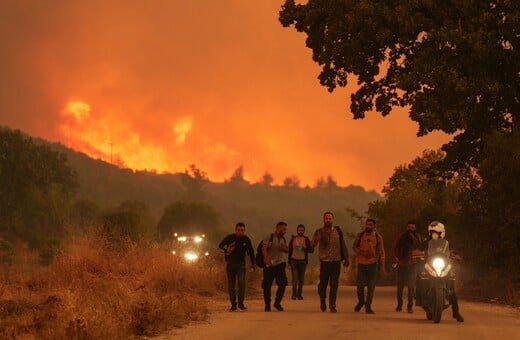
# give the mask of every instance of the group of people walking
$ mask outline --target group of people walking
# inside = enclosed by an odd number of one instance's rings
[[[287,242],[285,235],[287,231],[287,223],[281,221],[276,224],[275,231],[264,238],[259,249],[264,259],[262,287],[266,313],[270,312],[272,307],[279,311],[283,311],[282,301],[288,281],[285,268],[289,264],[292,275],[292,300],[303,300],[302,292],[309,255],[317,249],[320,265],[318,291],[321,310],[336,313],[336,302],[341,266],[346,270],[349,265],[349,255],[342,229],[333,225],[334,217],[332,212],[328,211],[323,214],[323,226],[315,231],[312,238],[305,236],[305,226],[301,224],[297,226],[297,233]],[[364,307],[367,314],[375,314],[372,305],[377,278],[385,274],[385,255],[383,238],[375,229],[376,223],[374,219],[368,218],[365,222],[364,230],[358,233],[354,239],[353,250],[357,256],[357,295],[358,301],[354,308],[357,313]],[[235,225],[235,233],[226,236],[218,246],[225,253],[229,296],[231,304],[230,311],[243,310],[247,309],[244,303],[246,262],[247,257],[251,261],[250,271],[255,271],[255,258],[254,249],[250,239],[245,233],[245,224],[240,222]],[[416,294],[417,260],[423,253],[424,243],[416,232],[415,223],[410,221],[407,225],[407,231],[397,239],[392,248],[392,267],[397,267],[397,304],[396,311],[402,311],[404,285],[408,287],[407,311],[413,314],[413,302]],[[458,310],[455,297],[454,317],[459,321],[464,321]],[[274,281],[277,286],[273,302],[271,292]],[[235,288],[238,281],[238,294]],[[327,301],[327,286],[329,290]]]

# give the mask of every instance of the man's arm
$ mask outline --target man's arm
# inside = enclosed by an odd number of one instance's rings
[[[398,245],[402,236],[399,236],[394,242],[391,249],[392,263],[398,263],[399,259],[399,256]]]
[[[308,253],[313,253],[314,251],[314,246],[313,248],[312,243],[310,239],[306,236],[305,235],[306,247]]]
[[[341,240],[341,244],[342,252],[344,256],[343,262],[345,267],[348,267],[349,265],[349,254],[348,249],[346,245],[345,239],[342,232]]]
[[[288,253],[289,252],[287,244],[285,238],[282,237],[281,240],[285,241],[284,242],[279,244],[279,251],[286,253]]]
[[[252,268],[256,267],[255,266],[255,262],[254,249],[251,241],[248,236],[247,241],[247,243],[246,248],[247,246],[247,251],[249,255],[251,262]]]
[[[269,238],[265,239],[264,239],[262,243],[262,251],[264,259],[266,266],[270,266],[272,263],[267,251],[268,249],[267,243],[269,239]]]
[[[318,244],[320,242],[321,236],[320,229],[319,229],[315,231],[311,243],[312,248],[315,248]]]
[[[295,237],[291,237],[291,240],[289,241],[288,252],[288,263],[291,264],[291,259],[293,251],[293,245],[294,241],[293,243]]]
[[[228,246],[230,242],[230,239],[232,235],[227,235],[220,243],[218,246],[222,251],[226,252]]]
[[[353,250],[357,255],[361,255],[360,246],[360,240],[362,233],[358,233],[355,238],[355,239],[353,243]]]
[[[377,253],[378,251],[379,267],[380,273],[381,275],[385,275],[386,274],[385,263],[385,259],[384,242],[382,236],[378,234],[375,236],[379,238]]]

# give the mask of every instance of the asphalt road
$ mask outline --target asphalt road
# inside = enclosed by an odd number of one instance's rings
[[[264,312],[263,302],[260,298],[245,300],[249,310],[242,312],[229,312],[229,302],[223,298],[212,302],[211,315],[207,322],[191,324],[184,328],[174,330],[156,339],[260,339],[264,340],[285,339],[381,339],[490,339],[499,340],[520,339],[520,309],[494,304],[460,301],[460,310],[465,319],[465,323],[459,323],[451,317],[451,308],[444,311],[441,323],[435,324],[427,319],[421,308],[416,307],[413,314],[402,312],[395,312],[395,287],[377,287],[373,305],[374,315],[365,314],[364,309],[357,314],[353,309],[357,301],[354,286],[341,286],[338,293],[337,306],[338,313],[322,312],[319,308],[319,301],[315,286],[306,286],[304,290],[304,300],[290,300],[290,286],[286,292],[286,298],[281,302],[286,311],[278,312],[274,309],[271,313]]]

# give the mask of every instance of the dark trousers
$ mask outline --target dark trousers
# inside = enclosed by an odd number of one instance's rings
[[[358,264],[357,283],[357,288],[358,304],[365,304],[366,308],[371,308],[373,298],[374,294],[377,277],[378,263],[366,265],[362,264]],[[365,285],[367,288],[367,294],[365,299],[364,289]]]
[[[318,293],[320,297],[320,300],[325,300],[327,295],[326,292],[327,286],[330,281],[329,304],[330,308],[336,308],[336,301],[337,293],[339,282],[339,278],[341,265],[341,261],[321,261],[320,264],[320,281],[318,287]]]
[[[305,260],[296,260],[292,259],[291,262],[292,284],[292,297],[302,297],[302,289],[303,289],[305,273],[307,264]]]
[[[449,298],[451,303],[452,309],[453,314],[459,313],[459,309],[458,300],[457,296],[454,290],[453,289],[452,293]]]
[[[417,268],[416,264],[411,264],[409,265],[399,265],[397,269],[397,300],[399,308],[403,305],[403,294],[404,286],[407,286],[408,299],[407,303],[407,307],[412,307],[414,301],[416,289],[417,272]]]
[[[232,306],[237,306],[237,298],[235,286],[236,281],[238,281],[238,304],[242,306],[244,302],[245,288],[245,263],[227,263],[226,269],[228,281],[228,286],[229,298]]]
[[[274,266],[266,267],[263,270],[263,276],[262,285],[265,305],[270,305],[271,299],[271,288],[274,280],[276,283],[278,288],[277,289],[275,299],[275,303],[280,303],[283,297],[288,282],[285,270],[286,264],[285,262]]]

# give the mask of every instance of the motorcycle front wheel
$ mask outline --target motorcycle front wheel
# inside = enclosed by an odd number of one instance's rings
[[[443,288],[435,288],[434,292],[435,292],[432,303],[433,304],[432,309],[432,316],[434,323],[438,323],[441,321],[442,313],[442,312],[444,308],[444,294]]]

